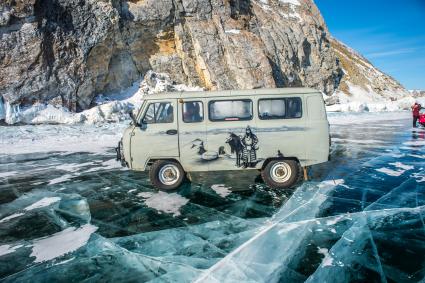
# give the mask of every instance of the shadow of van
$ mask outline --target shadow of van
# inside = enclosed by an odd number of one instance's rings
[[[190,179],[193,184],[202,184],[202,186],[208,188],[220,185],[221,186],[225,187],[231,191],[242,191],[251,190],[255,189],[256,185],[259,185],[263,183],[261,178],[259,172],[255,170],[248,170],[244,171],[226,171],[196,172],[190,173]]]

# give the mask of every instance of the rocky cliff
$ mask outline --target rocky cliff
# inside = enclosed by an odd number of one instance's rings
[[[393,89],[404,90],[397,82],[374,69],[366,60],[354,58],[350,49],[331,38],[319,11],[312,0],[135,0],[128,1],[110,0],[5,0],[0,3],[0,93],[7,103],[25,105],[40,101],[63,105],[72,110],[81,110],[90,107],[96,95],[112,93],[129,86],[150,70],[168,73],[176,82],[208,89],[245,89],[267,87],[307,86],[319,89],[328,95],[345,93],[350,96],[351,84],[362,87],[365,80],[372,83],[364,85],[365,89],[370,85],[378,95],[389,95]],[[385,77],[381,84],[381,77]]]
[[[343,72],[343,76],[337,91],[332,96],[328,98],[328,102],[347,102],[354,101],[363,102],[392,101],[399,99],[405,96],[409,95],[408,91],[398,82],[375,67],[364,57],[349,47],[332,37],[330,40],[332,48],[339,60]]]

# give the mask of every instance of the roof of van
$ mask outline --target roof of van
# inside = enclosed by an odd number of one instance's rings
[[[296,94],[298,95],[314,93],[320,93],[320,91],[310,88],[271,88],[267,89],[263,88],[261,89],[237,90],[209,91],[190,91],[170,92],[166,92],[146,95],[145,98],[155,99],[172,98],[189,98],[206,97],[204,96],[213,97],[233,96],[244,95],[242,96],[249,95],[291,95]]]

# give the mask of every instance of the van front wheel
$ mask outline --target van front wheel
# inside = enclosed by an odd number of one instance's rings
[[[300,174],[300,167],[298,162],[294,160],[271,160],[265,167],[261,172],[261,175],[264,181],[269,187],[277,189],[284,189],[292,187],[296,183],[299,178]]]
[[[168,160],[156,160],[152,165],[150,169],[149,175],[152,185],[160,189],[167,190],[172,190],[178,188],[182,183],[185,177],[185,173],[183,169],[179,163],[174,161]]]

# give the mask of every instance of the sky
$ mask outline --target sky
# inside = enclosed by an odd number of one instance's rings
[[[382,71],[390,75],[396,79],[408,89],[420,89],[425,90],[425,0],[314,0],[320,10],[332,35],[360,53]]]

